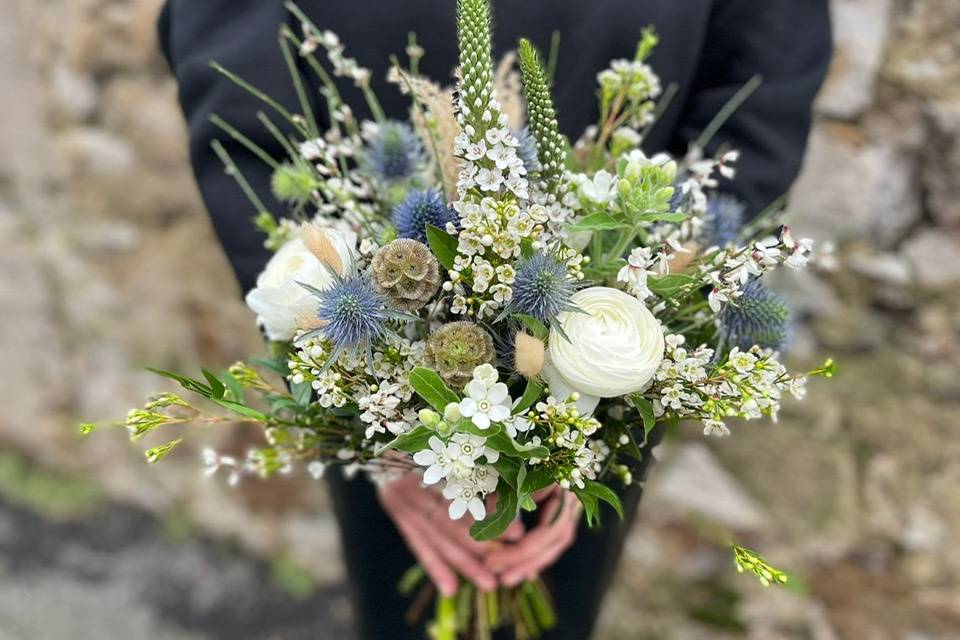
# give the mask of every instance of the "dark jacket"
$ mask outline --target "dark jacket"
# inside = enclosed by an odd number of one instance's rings
[[[745,200],[754,215],[787,191],[799,170],[810,126],[812,101],[825,76],[832,48],[826,0],[494,0],[496,53],[515,48],[519,36],[529,36],[541,50],[548,51],[552,32],[559,29],[562,39],[555,90],[561,127],[573,139],[597,119],[596,74],[615,58],[632,58],[642,27],[655,24],[662,41],[651,62],[666,86],[676,81],[679,91],[644,145],[647,151],[667,150],[680,155],[740,87],[757,73],[765,81],[715,137],[710,149],[724,143],[742,152],[736,182],[723,187]],[[222,243],[244,290],[251,288],[268,255],[262,246],[262,237],[250,223],[253,210],[210,148],[211,139],[221,138],[252,185],[270,204],[268,168],[213,127],[207,119],[217,113],[280,158],[282,152],[255,118],[260,104],[211,70],[208,63],[215,60],[296,111],[295,95],[277,43],[278,24],[293,23],[279,0],[168,0],[160,18],[160,43],[180,86],[180,99],[189,127],[191,157],[200,189]],[[391,52],[403,57],[408,32],[415,31],[426,53],[421,69],[436,80],[449,82],[456,61],[455,0],[301,0],[299,4],[320,28],[336,31],[347,46],[347,54],[375,71],[374,86],[389,116],[404,118],[409,102],[383,81]],[[362,115],[364,102],[351,86],[344,86],[345,99]]]

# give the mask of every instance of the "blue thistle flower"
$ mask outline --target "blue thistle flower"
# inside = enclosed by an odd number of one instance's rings
[[[422,243],[427,244],[426,228],[428,224],[444,229],[448,222],[455,222],[455,215],[447,206],[442,195],[438,191],[432,189],[425,191],[411,191],[403,202],[394,209],[394,221],[399,237],[416,240]]]
[[[763,285],[759,279],[753,279],[743,288],[741,297],[733,304],[727,306],[719,317],[722,335],[730,349],[736,346],[746,351],[756,344],[762,348],[782,351],[788,340],[788,327],[790,319],[790,311],[785,301],[777,294]]]
[[[539,159],[538,153],[539,153],[537,141],[529,126],[525,126],[514,134],[520,143],[517,149],[517,155],[521,160],[528,174],[538,173],[542,168]]]
[[[513,298],[504,313],[519,313],[531,316],[546,324],[553,320],[558,314],[575,308],[569,301],[578,288],[578,283],[573,280],[568,273],[566,264],[555,255],[543,253],[537,253],[520,261],[517,267],[516,279],[513,285]]]
[[[390,332],[387,325],[390,315],[385,309],[385,300],[368,279],[358,273],[344,278],[336,278],[334,284],[326,291],[312,290],[319,300],[317,316],[324,326],[319,331],[333,345],[333,353],[337,356],[345,351],[359,352],[362,348],[369,350],[372,343],[387,336]]]
[[[408,124],[391,121],[380,125],[374,134],[369,137],[363,160],[364,168],[374,176],[386,182],[395,182],[405,180],[422,168],[426,161],[425,149],[421,140]]]
[[[726,194],[714,194],[709,197],[701,231],[702,245],[724,247],[735,242],[740,234],[744,221],[745,205],[736,198]]]

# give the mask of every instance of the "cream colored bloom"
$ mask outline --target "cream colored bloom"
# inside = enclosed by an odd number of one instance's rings
[[[601,398],[616,397],[642,391],[653,377],[664,356],[664,337],[661,325],[642,302],[620,290],[604,287],[591,287],[576,293],[570,301],[582,312],[568,312],[560,314],[558,321],[566,334],[565,339],[555,327],[551,332],[549,348],[550,364],[569,386],[580,393]]]
[[[323,291],[333,283],[333,275],[307,247],[299,235],[280,248],[258,277],[257,285],[246,297],[247,304],[257,315],[258,324],[263,327],[269,340],[282,341],[292,340],[298,329],[298,319],[314,316],[318,302],[315,296],[297,283],[302,282]],[[357,238],[355,233],[325,228],[323,232],[334,247],[341,260],[344,273],[352,269]]]

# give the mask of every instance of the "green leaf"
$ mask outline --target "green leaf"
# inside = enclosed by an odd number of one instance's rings
[[[429,246],[434,255],[440,264],[448,270],[454,269],[454,262],[457,255],[458,239],[445,231],[433,225],[426,225],[426,226],[426,233]]]
[[[390,449],[394,449],[410,453],[414,453],[428,448],[429,439],[438,434],[424,426],[420,425],[409,432],[398,436],[388,443],[383,445],[375,452],[378,456]]]
[[[277,373],[285,378],[289,373],[289,368],[285,366],[285,364],[276,359],[264,358],[255,358],[248,361],[252,364],[255,364],[261,366]],[[285,343],[273,343],[276,344],[284,344],[286,347]]]
[[[510,316],[522,323],[533,336],[546,343],[549,336],[549,330],[545,324],[536,318],[525,314],[516,313]]]
[[[519,473],[522,463],[516,459],[505,456],[501,456],[496,463],[492,465],[498,472],[502,480],[503,480],[515,490],[518,490],[518,481]]]
[[[498,435],[502,430],[502,425],[495,423],[491,424],[487,429],[482,429],[474,424],[470,419],[464,418],[459,421],[456,425],[456,430],[487,438]]]
[[[236,378],[228,371],[223,371],[220,376],[223,382],[227,387],[229,391],[231,399],[240,403],[245,403],[245,396],[244,389]]]
[[[687,214],[679,213],[653,213],[643,214],[635,218],[635,221],[639,223],[658,222],[663,222],[680,223],[684,221],[689,217]]]
[[[554,473],[541,465],[536,465],[529,470],[525,479],[520,488],[520,494],[531,494],[541,490],[550,486],[554,483]]]
[[[572,231],[582,231],[609,230],[623,228],[630,228],[627,223],[617,220],[607,213],[602,212],[590,214],[571,225],[568,225],[568,229]]]
[[[662,297],[670,297],[680,292],[689,286],[696,284],[697,280],[690,275],[678,273],[661,276],[653,276],[648,279],[648,287],[654,293]]]
[[[205,369],[201,369],[202,373],[210,385],[212,397],[212,399],[222,399],[226,391],[226,386],[211,372]]]
[[[417,366],[410,374],[410,384],[416,393],[435,409],[442,414],[448,404],[459,402],[459,397],[448,388],[440,376],[433,370]]]
[[[531,496],[528,494],[522,497],[521,502],[521,508],[525,511],[531,512],[536,511],[537,507],[536,503]]]
[[[518,415],[523,413],[536,403],[543,393],[544,386],[535,380],[528,379],[524,393],[512,410],[513,415]]]
[[[496,511],[486,517],[483,521],[474,523],[470,529],[471,536],[476,540],[481,541],[492,540],[500,536],[510,525],[518,513],[518,498],[515,492],[505,487],[499,487],[497,493],[497,500]]]
[[[300,383],[291,384],[290,389],[295,402],[301,407],[307,407],[312,399],[312,394],[313,390],[310,382],[305,381]]]
[[[650,401],[638,394],[632,394],[631,400],[642,418],[644,431],[644,441],[646,442],[647,437],[656,425],[656,420],[652,403]]]
[[[222,406],[241,416],[255,420],[255,421],[268,423],[270,420],[269,416],[261,412],[234,401],[215,398],[210,398],[210,400],[221,406]]]
[[[202,396],[206,398],[210,398],[212,394],[211,388],[199,381],[171,372],[159,369],[149,368],[147,370],[158,375],[177,381],[181,386],[187,390]]]
[[[518,456],[525,459],[533,458],[544,459],[549,457],[549,451],[545,446],[527,445],[521,445],[506,433],[501,431],[488,437],[484,445],[504,454]]]
[[[588,527],[593,528],[599,525],[599,506],[597,497],[584,491],[578,489],[574,489],[575,494],[581,502],[584,508],[584,512],[587,519]]]
[[[621,501],[618,495],[611,489],[607,486],[599,482],[587,480],[584,483],[584,492],[597,498],[610,505],[618,514],[621,519],[625,518]]]

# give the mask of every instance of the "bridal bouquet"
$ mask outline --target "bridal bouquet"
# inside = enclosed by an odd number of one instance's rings
[[[300,34],[284,27],[280,43],[300,102],[297,114],[217,64],[216,69],[263,101],[275,115],[259,117],[288,155],[277,160],[226,121],[213,119],[224,132],[273,167],[272,191],[289,208],[278,218],[259,199],[220,144],[213,146],[259,212],[254,223],[267,234],[266,246],[275,251],[246,300],[271,343],[271,356],[196,379],[157,371],[235,416],[212,415],[179,395],[163,393],[129,414],[124,423],[133,440],[180,423],[239,421],[262,425],[265,442],[242,459],[204,452],[208,472],[224,471],[234,483],[244,474],[267,476],[301,467],[317,478],[332,464],[363,471],[378,483],[415,471],[449,501],[449,518],[473,517],[472,536],[494,540],[524,510],[536,510],[535,492],[558,485],[576,494],[591,525],[598,522],[603,502],[622,514],[617,488],[634,482],[631,469],[649,432],[659,423],[698,422],[706,435],[726,436],[736,421],[776,416],[785,393],[801,398],[808,375],[832,375],[832,364],[799,376],[788,371],[777,357],[787,336],[788,311],[781,299],[763,284],[763,275],[782,266],[799,270],[811,260],[811,241],[796,238],[769,213],[745,228],[739,203],[716,192],[717,176],[733,178],[737,154],[733,149],[708,159],[696,145],[684,159],[645,154],[639,146],[660,112],[661,84],[646,61],[657,42],[653,31],[643,32],[633,59],[616,60],[598,76],[599,121],[571,145],[559,131],[551,95],[553,61],[545,65],[528,40],[496,70],[492,59],[490,0],[460,0],[458,15],[459,65],[456,90],[443,88],[417,72],[423,52],[412,36],[405,67],[396,58],[389,78],[412,102],[409,122],[387,120],[370,86],[370,72],[349,57],[335,33],[319,30],[295,5],[288,5],[303,26]],[[529,637],[554,623],[547,595],[537,580],[505,594],[477,594],[466,584],[455,599],[440,598],[434,636],[448,639],[468,630],[482,638],[510,618]],[[366,98],[374,120],[359,122],[332,80],[350,77]],[[746,548],[734,547],[738,566],[774,583],[786,578]],[[318,78],[326,117],[315,114],[297,56]],[[149,462],[161,460],[182,441],[182,437],[147,450]]]

